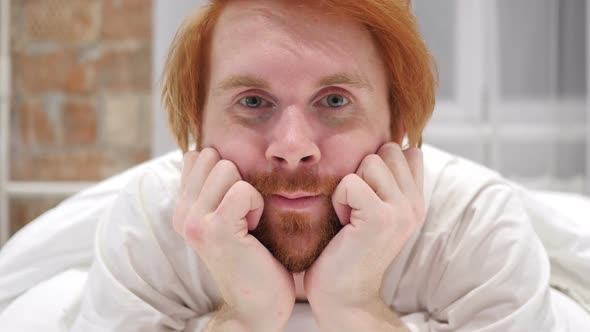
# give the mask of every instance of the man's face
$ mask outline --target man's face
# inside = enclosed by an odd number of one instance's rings
[[[292,273],[306,270],[341,227],[333,210],[330,196],[341,178],[355,171],[365,156],[376,152],[380,145],[390,140],[390,122],[385,67],[378,54],[370,33],[361,25],[346,17],[325,15],[320,9],[307,8],[283,1],[233,1],[224,10],[213,32],[208,91],[204,117],[202,147],[214,147],[223,158],[234,162],[244,179],[254,185],[265,197],[265,208],[260,224],[253,233]]]

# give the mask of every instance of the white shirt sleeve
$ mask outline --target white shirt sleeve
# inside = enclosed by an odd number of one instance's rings
[[[505,185],[492,185],[479,192],[461,214],[460,222],[454,224],[447,231],[439,251],[430,251],[429,260],[422,264],[439,265],[428,278],[430,282],[422,286],[429,288],[425,312],[410,314],[401,318],[415,332],[470,331],[503,332],[514,331],[561,331],[555,318],[551,302],[549,280],[550,270],[548,258],[543,247],[533,230],[523,204],[512,189]],[[453,209],[452,196],[441,208],[447,211]]]
[[[158,178],[153,172],[148,171],[132,181],[117,197],[108,211],[103,215],[97,230],[95,245],[95,257],[85,288],[80,311],[71,331],[76,332],[120,331],[131,332],[188,331],[201,331],[206,325],[210,317],[209,313],[214,311],[215,305],[204,289],[202,277],[205,273],[198,264],[198,257],[185,244],[183,239],[175,234],[172,227],[173,200],[175,196],[167,187],[166,181]]]

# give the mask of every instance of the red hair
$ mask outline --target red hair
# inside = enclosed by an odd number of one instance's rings
[[[408,0],[300,0],[301,3],[328,8],[332,12],[345,14],[363,24],[371,33],[386,66],[389,92],[392,137],[398,137],[401,130],[406,132],[410,146],[420,146],[422,141],[422,133],[433,111],[438,80],[435,62],[418,30],[417,22]],[[162,99],[169,116],[169,123],[178,144],[182,150],[186,153],[191,138],[198,142],[202,132],[202,115],[207,92],[210,46],[213,29],[224,7],[228,0],[210,0],[210,4],[202,8],[196,15],[185,20],[175,37],[165,66]]]

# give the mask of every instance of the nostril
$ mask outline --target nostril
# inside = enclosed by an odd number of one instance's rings
[[[268,159],[276,166],[285,167],[290,167],[288,168],[304,165],[311,165],[319,161],[320,156],[315,154],[294,154],[290,156],[284,155],[283,156],[275,154],[268,156],[272,159]]]
[[[303,157],[301,160],[303,162],[307,162],[312,161],[313,157],[313,156],[310,155],[310,156]]]

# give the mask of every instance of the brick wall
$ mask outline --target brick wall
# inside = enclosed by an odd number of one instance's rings
[[[152,4],[150,0],[13,0],[11,4],[12,97],[11,106],[11,181],[98,181],[143,161],[149,157],[151,133],[151,24]],[[63,197],[44,197],[16,198],[10,200],[12,231],[16,230],[48,208],[58,203]]]

